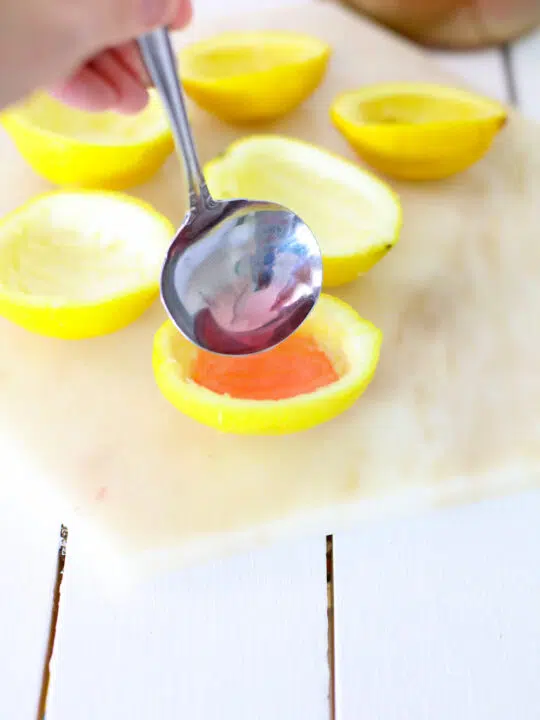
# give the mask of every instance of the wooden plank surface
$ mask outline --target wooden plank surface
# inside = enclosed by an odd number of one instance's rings
[[[515,91],[521,110],[529,116],[540,120],[540,86],[539,79],[540,57],[540,30],[513,44],[509,53],[510,66],[513,76]]]
[[[504,102],[509,100],[504,71],[504,63],[502,53],[494,50],[484,50],[473,52],[454,52],[437,50],[430,53],[432,58],[447,70],[451,72],[457,77],[462,77],[471,87],[484,94]]]
[[[169,718],[257,720],[329,720],[328,689],[325,546],[323,540],[291,543],[162,576],[115,600],[102,596],[89,575],[87,565],[68,553],[47,720],[152,720]]]
[[[538,562],[540,493],[532,493],[519,497],[441,511],[414,521],[410,519],[334,537],[334,553],[337,720],[511,720],[539,720],[540,700],[538,689],[540,666],[540,567]]]
[[[11,482],[16,484],[21,468],[11,464],[9,448],[2,448],[2,481],[0,487],[0,717],[12,720],[34,720],[37,716],[46,656],[59,543],[60,521],[53,513],[45,514],[39,512],[43,506],[37,498],[21,496]]]
[[[540,716],[540,701],[535,685],[540,669],[540,568],[537,557],[540,538],[540,492],[532,492],[525,495],[437,513],[430,518],[411,519],[350,533],[339,533],[333,538],[337,720],[402,720],[407,717],[416,720],[508,720],[511,716],[526,720],[537,720]],[[489,52],[456,54],[436,53],[437,58],[484,92],[504,100],[507,93],[501,52]],[[520,104],[530,116],[540,117],[540,100],[536,82],[540,45],[540,35],[517,44],[510,52]]]

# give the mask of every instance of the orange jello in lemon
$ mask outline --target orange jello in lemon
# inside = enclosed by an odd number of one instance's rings
[[[355,309],[341,300],[323,293],[310,314],[295,335],[268,352],[253,356],[228,357],[204,353],[179,333],[171,321],[167,320],[155,334],[153,350],[153,368],[158,387],[168,401],[182,413],[221,432],[255,435],[274,435],[303,431],[330,420],[346,410],[357,400],[370,383],[378,362],[383,333],[370,322],[360,317]]]
[[[192,380],[205,388],[219,394],[241,399],[256,400],[281,400],[313,392],[338,380],[339,376],[325,352],[321,350],[313,338],[305,335],[293,335],[278,346],[262,354],[242,357],[221,356],[199,351],[192,373]]]

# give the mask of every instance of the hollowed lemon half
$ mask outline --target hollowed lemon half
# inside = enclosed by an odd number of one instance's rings
[[[339,299],[323,294],[311,314],[298,331],[281,345],[259,356],[227,358],[216,358],[214,367],[216,374],[220,372],[219,360],[227,362],[227,372],[248,377],[252,392],[255,378],[260,377],[260,390],[253,399],[218,392],[198,383],[193,379],[201,351],[179,334],[170,321],[165,322],[154,337],[153,366],[158,387],[169,402],[183,413],[200,422],[223,432],[239,434],[262,434],[271,435],[298,432],[330,420],[346,410],[356,401],[370,383],[378,363],[382,336],[381,331],[369,322],[361,318],[354,309]],[[266,363],[266,371],[272,364],[272,353],[276,355],[276,362],[286,363],[285,373],[302,373],[305,366],[305,353],[309,351],[310,343],[297,343],[298,338],[307,338],[328,358],[335,372],[335,379],[311,391],[278,399],[264,399],[265,390],[271,391],[270,398],[277,395],[268,386],[258,364],[261,360]],[[287,350],[286,343],[296,343],[300,350]]]
[[[489,149],[495,136],[507,121],[507,111],[500,103],[465,90],[428,83],[390,83],[369,86],[339,95],[332,104],[330,112],[333,123],[363,159],[374,168],[396,178],[415,180],[441,179],[464,170],[483,157]]]
[[[255,122],[274,119],[284,115],[304,101],[319,85],[325,73],[331,52],[329,45],[323,41],[310,35],[290,32],[260,31],[223,33],[192,44],[182,49],[179,55],[180,71],[186,93],[201,107],[226,121],[233,123]]]
[[[244,197],[278,202],[296,212],[309,226],[318,240],[323,256],[323,285],[327,288],[350,282],[368,270],[384,256],[397,242],[402,223],[402,212],[399,198],[389,186],[359,166],[321,148],[296,139],[275,135],[252,135],[232,143],[223,154],[208,163],[205,170],[209,188],[216,197],[221,199]]]
[[[157,297],[162,262],[174,232],[172,223],[143,202],[121,194],[93,191],[59,191],[37,197],[0,220],[0,315],[30,331],[53,337],[69,339],[86,338],[109,333],[124,327],[140,316]]]
[[[2,114],[0,119],[22,156],[37,173],[57,186],[117,190],[122,190],[146,181],[156,173],[173,149],[173,141],[164,110],[155,91],[151,89],[149,102],[144,110],[134,115],[124,115],[110,111],[95,113],[83,111],[67,106],[44,93],[35,94],[26,101]]]

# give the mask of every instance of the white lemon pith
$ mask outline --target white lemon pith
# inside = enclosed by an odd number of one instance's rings
[[[205,170],[210,189],[216,197],[223,199],[238,197],[261,198],[280,203],[296,212],[312,230],[320,245],[323,257],[325,287],[332,287],[354,280],[359,274],[368,270],[396,244],[403,219],[399,199],[389,186],[356,165],[323,149],[301,141],[276,135],[253,135],[232,143],[223,154],[207,164]]]
[[[86,112],[64,104],[45,94],[33,96],[19,106],[20,117],[28,123],[40,128],[45,132],[57,135],[66,135],[74,139],[93,144],[118,145],[129,145],[149,139],[168,129],[167,117],[155,92],[151,90],[148,105],[143,111],[133,114],[119,114],[113,111],[95,112]]]

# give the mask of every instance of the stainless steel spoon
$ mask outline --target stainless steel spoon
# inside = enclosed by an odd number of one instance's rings
[[[322,278],[322,258],[316,239],[308,227],[295,213],[275,203],[242,199],[216,201],[210,195],[200,165],[190,127],[177,70],[177,63],[167,29],[160,29],[139,37],[138,43],[149,74],[162,99],[168,114],[178,152],[183,158],[189,190],[189,210],[168,251],[161,276],[161,296],[167,312],[178,329],[186,338],[205,350],[224,355],[247,355],[267,350],[284,340],[302,324],[314,306],[321,292]]]

